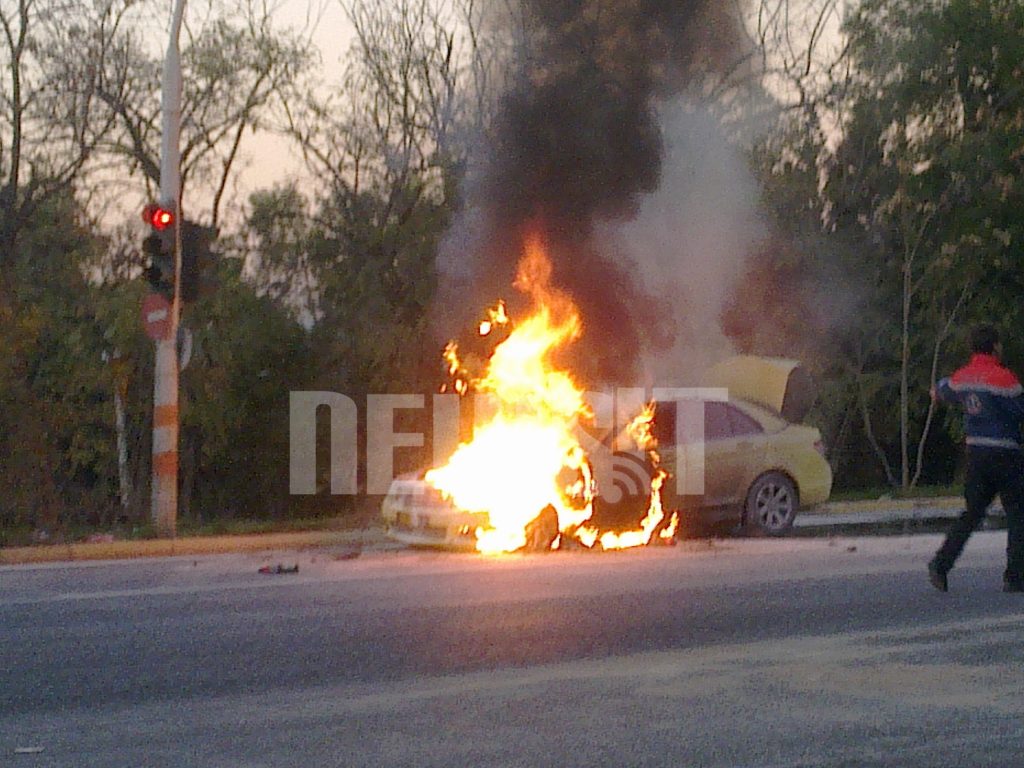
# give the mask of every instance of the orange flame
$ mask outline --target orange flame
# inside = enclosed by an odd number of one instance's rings
[[[638,448],[647,452],[653,464],[655,472],[651,482],[651,495],[647,512],[638,529],[624,532],[609,531],[601,533],[589,526],[580,534],[588,541],[598,541],[605,550],[620,549],[646,545],[650,543],[652,536],[660,527],[659,538],[670,541],[675,535],[678,525],[678,514],[673,512],[667,525],[662,526],[665,516],[661,495],[661,490],[668,474],[660,465],[660,456],[656,450],[657,442],[652,433],[652,427],[655,411],[654,403],[649,403],[631,422],[627,427],[626,432]]]
[[[604,534],[588,524],[592,513],[594,484],[589,464],[577,432],[578,423],[593,419],[579,387],[568,372],[553,367],[554,353],[579,338],[583,328],[576,306],[566,294],[551,286],[551,268],[542,238],[535,234],[527,238],[514,285],[533,299],[533,313],[512,328],[504,302],[500,302],[479,325],[479,335],[487,336],[499,325],[511,325],[509,335],[494,349],[483,375],[475,378],[463,368],[455,341],[448,344],[443,355],[455,390],[464,395],[468,389],[485,396],[491,413],[476,426],[471,441],[461,444],[445,465],[428,471],[425,479],[462,510],[481,514],[481,524],[477,529],[477,550],[487,553],[513,552],[527,544],[527,528],[547,507],[556,510],[560,537],[572,536],[588,547],[599,541],[605,550],[646,544],[665,518],[659,492],[667,473],[659,468],[652,482],[651,506],[638,531]],[[635,444],[657,460],[650,428],[655,408],[648,406],[627,429]],[[659,534],[666,539],[674,535],[674,521]]]
[[[508,324],[509,319],[504,301],[499,301],[498,305],[493,309],[488,309],[488,318],[480,322],[478,330],[480,336],[488,336],[494,328]]]

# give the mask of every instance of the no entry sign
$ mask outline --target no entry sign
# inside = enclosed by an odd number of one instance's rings
[[[159,294],[151,293],[144,298],[142,305],[141,317],[147,336],[155,341],[163,340],[169,337],[170,327],[171,306],[166,298]]]

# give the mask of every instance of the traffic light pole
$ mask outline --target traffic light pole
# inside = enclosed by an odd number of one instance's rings
[[[173,13],[169,44],[164,64],[162,88],[162,133],[160,175],[161,205],[174,212],[175,249],[174,290],[168,334],[156,343],[152,453],[152,480],[151,515],[159,537],[176,536],[178,503],[179,375],[177,344],[181,299],[181,232],[180,125],[182,85],[179,40],[185,0],[176,0]]]

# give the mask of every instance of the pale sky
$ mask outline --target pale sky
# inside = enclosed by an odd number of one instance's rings
[[[341,72],[341,60],[353,37],[353,32],[339,0],[282,0],[279,12],[273,18],[280,28],[290,27],[298,29],[308,28],[312,22],[310,15],[319,12],[320,16],[313,39],[322,54],[321,73],[329,81],[337,81]],[[264,134],[247,137],[244,152],[247,165],[236,178],[237,202],[244,203],[249,191],[269,187],[303,175],[301,159],[296,149],[286,139]]]

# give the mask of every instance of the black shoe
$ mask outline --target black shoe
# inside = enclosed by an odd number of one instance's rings
[[[1024,592],[1024,578],[1016,578],[1014,579],[1004,579],[1002,591],[1006,593],[1020,593]]]
[[[948,586],[947,573],[940,571],[936,563],[933,561],[928,563],[928,570],[929,580],[934,588],[941,592],[948,592]]]

